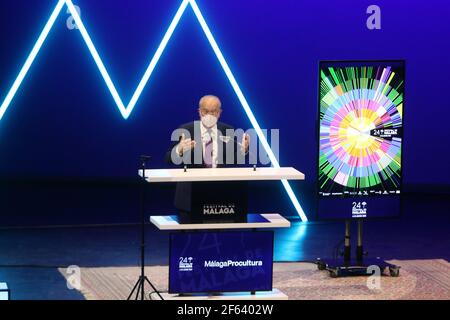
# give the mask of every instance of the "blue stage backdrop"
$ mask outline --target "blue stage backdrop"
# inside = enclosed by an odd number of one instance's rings
[[[315,186],[317,145],[316,138],[319,60],[348,59],[406,59],[406,90],[403,171],[405,186],[450,185],[450,172],[445,166],[450,156],[448,122],[450,118],[450,103],[446,96],[450,66],[449,22],[450,4],[444,0],[431,0],[423,2],[377,0],[376,4],[381,8],[381,30],[369,30],[366,25],[368,7],[374,3],[365,0],[321,1],[197,0],[197,4],[262,128],[280,128],[280,165],[294,166],[306,174],[306,182],[292,185],[307,210]],[[2,179],[31,178],[91,178],[126,179],[135,177],[138,154],[152,154],[151,168],[165,167],[163,156],[168,147],[172,130],[181,124],[194,119],[199,98],[205,94],[217,94],[223,101],[223,121],[242,128],[252,127],[246,115],[191,8],[187,8],[132,113],[125,120],[112,97],[79,31],[69,28],[71,16],[64,7],[47,39],[14,98],[0,121],[0,175]],[[99,1],[77,0],[73,3],[80,7],[82,19],[123,101],[127,105],[182,0],[117,0]],[[15,0],[0,2],[0,102],[2,104],[58,0]],[[278,199],[284,214],[295,215],[294,209],[278,183],[275,188],[281,193]]]

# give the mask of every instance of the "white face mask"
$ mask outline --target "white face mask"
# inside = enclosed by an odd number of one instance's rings
[[[207,128],[211,128],[212,127],[217,123],[218,119],[218,118],[213,115],[209,114],[205,116],[203,116],[201,117],[201,121],[203,125]]]

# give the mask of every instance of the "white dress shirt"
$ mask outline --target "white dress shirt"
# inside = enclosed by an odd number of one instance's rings
[[[216,168],[217,167],[218,159],[218,133],[217,124],[210,128],[210,133],[208,133],[208,128],[207,128],[200,122],[201,137],[202,141],[202,145],[203,159],[205,156],[205,147],[207,142],[212,138],[213,140],[213,144],[212,163],[212,168]]]

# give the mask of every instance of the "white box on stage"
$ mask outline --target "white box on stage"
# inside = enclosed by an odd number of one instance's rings
[[[169,292],[163,295],[163,299],[198,299],[202,300],[227,299],[243,300],[288,299],[287,295],[273,287],[273,230],[277,228],[290,228],[290,221],[278,214],[248,214],[246,222],[228,223],[211,222],[207,223],[185,223],[180,221],[177,216],[151,216],[150,220],[159,230],[170,231],[169,240]]]

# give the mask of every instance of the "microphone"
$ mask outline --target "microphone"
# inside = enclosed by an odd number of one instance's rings
[[[145,155],[141,155],[140,158],[141,164],[141,168],[143,181],[145,181],[146,180],[145,173],[146,162],[149,160],[150,160],[151,156]]]
[[[145,155],[141,155],[140,158],[141,161],[146,161],[150,160],[151,156]]]
[[[146,155],[142,155],[139,157],[141,162],[141,167],[145,167],[147,161],[148,162],[150,160],[151,156]]]

